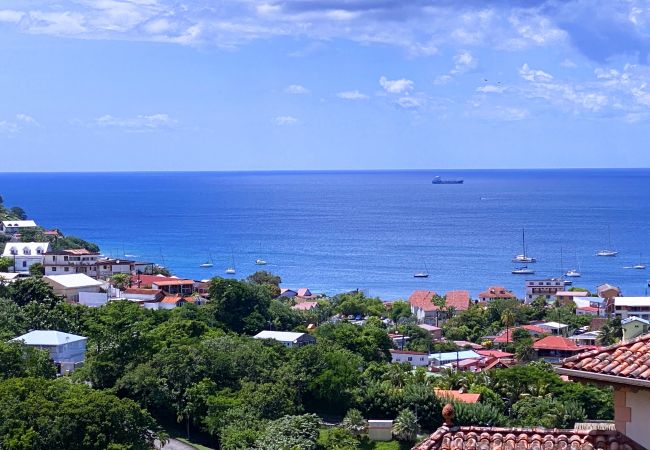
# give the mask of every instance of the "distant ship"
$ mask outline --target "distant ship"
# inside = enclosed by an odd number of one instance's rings
[[[439,176],[433,177],[432,184],[463,184],[465,180],[460,179],[454,180],[444,180]]]

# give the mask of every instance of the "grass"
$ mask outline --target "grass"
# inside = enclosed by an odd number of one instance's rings
[[[410,450],[414,444],[410,443],[403,443],[394,440],[392,441],[378,442],[380,441],[371,441],[365,437],[360,444],[359,449],[362,450]],[[321,428],[320,433],[319,442],[323,442],[326,438],[328,432],[328,428]]]

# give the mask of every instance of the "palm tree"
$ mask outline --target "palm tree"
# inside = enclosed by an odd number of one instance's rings
[[[407,409],[403,409],[398,415],[394,422],[392,431],[396,438],[401,441],[412,442],[416,440],[419,431],[419,427],[416,415],[411,411]]]
[[[501,320],[502,324],[506,327],[506,343],[512,342],[511,336],[509,334],[509,329],[513,324],[514,326],[515,318],[514,313],[511,311],[513,310],[505,309],[501,315]]]

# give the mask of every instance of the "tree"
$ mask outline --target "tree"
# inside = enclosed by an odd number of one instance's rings
[[[0,272],[8,272],[10,267],[12,267],[14,263],[12,258],[8,257],[0,257]]]
[[[246,277],[246,281],[252,284],[261,285],[267,285],[279,287],[281,283],[281,278],[267,271],[258,271]]]
[[[207,309],[212,312],[215,320],[231,330],[238,332],[258,333],[268,321],[268,311],[271,300],[270,292],[262,286],[258,286],[230,279],[212,278],[209,289],[210,299],[207,305]]]
[[[353,408],[353,409],[348,410],[341,425],[342,427],[355,435],[360,435],[366,430],[367,426],[367,422],[359,410]]]
[[[40,263],[35,263],[29,267],[29,271],[30,275],[36,277],[40,277],[44,276],[45,272],[44,264]]]
[[[23,208],[16,206],[15,206],[9,209],[10,214],[17,218],[15,219],[21,220],[25,220],[27,219],[27,215]]]
[[[352,432],[344,427],[334,427],[327,430],[325,434],[325,438],[319,442],[319,449],[328,450],[356,450],[361,446],[359,441]]]
[[[455,414],[454,424],[458,426],[504,426],[508,424],[508,419],[498,408],[491,404],[481,403],[476,403],[472,404],[459,402],[453,402]]]
[[[409,302],[401,301],[391,302],[389,310],[389,316],[395,324],[405,321],[412,320],[413,316]]]
[[[129,274],[123,273],[119,273],[111,276],[110,281],[113,286],[118,289],[122,291],[128,288],[131,284],[131,278]]]
[[[621,322],[620,318],[614,318],[609,320],[601,327],[599,337],[598,335],[597,341],[599,345],[611,345],[615,343],[622,338],[622,331]]]
[[[320,421],[317,415],[311,414],[297,416],[286,416],[269,423],[265,430],[256,442],[255,448],[262,450],[315,450],[319,433]]]
[[[576,422],[582,421],[586,418],[586,414],[584,410],[579,404],[570,401],[564,402],[548,397],[538,397],[530,396],[521,399],[513,405],[513,415],[514,419],[519,426],[529,427],[540,426],[547,428],[572,428]]]
[[[415,441],[419,432],[419,427],[416,415],[411,410],[403,409],[398,415],[394,422],[392,431],[394,436],[400,441],[411,442]]]
[[[32,377],[54,378],[56,375],[56,369],[50,358],[49,353],[45,350],[41,350],[26,346],[19,342],[0,342],[0,380],[15,377]]]

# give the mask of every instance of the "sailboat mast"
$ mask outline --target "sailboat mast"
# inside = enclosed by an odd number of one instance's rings
[[[525,230],[526,229],[522,228],[522,242],[523,254],[525,258],[527,256],[526,252],[525,237]]]

